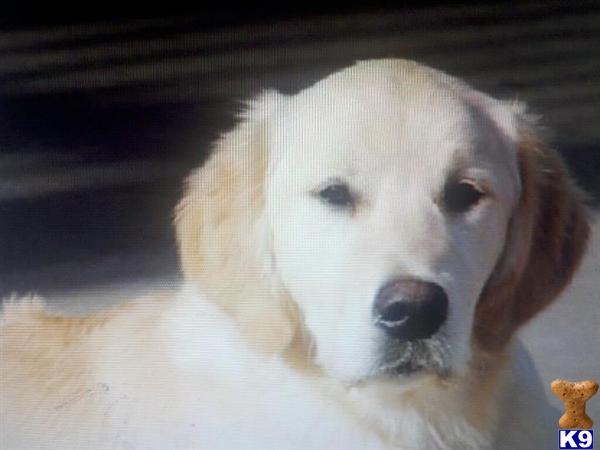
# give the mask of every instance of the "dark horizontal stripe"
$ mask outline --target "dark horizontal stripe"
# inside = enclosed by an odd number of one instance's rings
[[[349,9],[331,12],[323,11],[319,15],[307,8],[294,14],[275,15],[263,14],[243,16],[234,9],[222,14],[222,18],[238,16],[237,20],[223,22],[208,14],[195,14],[183,16],[167,17],[163,19],[152,17],[140,20],[120,20],[116,18],[110,21],[79,24],[75,22],[66,26],[47,29],[33,27],[27,30],[18,30],[2,33],[0,40],[0,49],[21,49],[35,47],[46,50],[74,45],[89,44],[139,38],[146,39],[155,36],[167,37],[170,33],[197,32],[199,28],[208,29],[216,27],[235,27],[223,33],[230,36],[245,35],[248,30],[255,34],[261,27],[264,40],[271,34],[284,34],[291,31],[300,19],[304,30],[337,33],[342,19],[347,19],[349,28],[358,30],[369,26],[372,31],[385,30],[386,22],[401,20],[407,29],[456,26],[460,26],[475,22],[482,24],[522,21],[541,18],[560,18],[565,14],[579,13],[585,15],[600,11],[600,4],[590,0],[574,2],[555,1],[549,2],[522,2],[509,5],[502,3],[472,6],[460,5],[425,8],[406,7],[402,9],[391,3],[386,10],[376,5],[353,10],[355,14],[347,14]],[[248,22],[255,22],[254,26],[240,25]]]
[[[572,117],[580,117],[578,139],[600,142],[600,130],[592,124],[600,122],[600,101],[597,96],[600,82],[600,2],[554,2],[486,5],[482,7],[453,6],[391,11],[373,9],[349,15],[303,16],[301,20],[266,21],[197,31],[204,18],[192,16],[99,23],[3,33],[0,44],[15,49],[0,56],[0,100],[9,102],[45,96],[60,102],[76,97],[97,107],[124,104],[157,105],[208,104],[229,99],[244,99],[266,88],[275,88],[288,93],[295,92],[356,59],[384,57],[404,57],[418,60],[465,79],[476,87],[501,98],[520,98],[545,115],[549,123],[569,125]]]
[[[538,43],[557,37],[563,39],[572,38],[581,45],[586,46],[585,39],[590,39],[592,45],[600,36],[600,13],[593,15],[571,15],[562,17],[557,21],[537,20],[532,22],[504,25],[475,26],[424,30],[407,32],[392,26],[387,29],[383,23],[376,31],[353,26],[344,34],[325,36],[291,28],[275,35],[276,39],[269,41],[261,31],[233,34],[237,38],[231,41],[220,35],[207,36],[202,34],[180,35],[171,38],[164,36],[149,42],[139,41],[124,41],[114,44],[104,43],[100,46],[71,49],[62,48],[54,54],[39,50],[23,54],[16,53],[5,55],[4,63],[0,67],[0,73],[25,76],[37,72],[64,73],[83,68],[100,69],[114,65],[134,65],[146,62],[162,63],[167,59],[186,62],[186,57],[190,59],[200,56],[214,57],[241,54],[240,59],[254,59],[254,64],[259,66],[267,60],[269,52],[316,49],[336,45],[352,46],[361,41],[388,43],[398,39],[397,45],[402,48],[445,48],[449,51],[456,49],[485,47],[491,45],[501,45],[508,46],[525,38],[532,40],[528,43],[534,47]]]

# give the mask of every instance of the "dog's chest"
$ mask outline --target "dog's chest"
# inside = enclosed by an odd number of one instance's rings
[[[399,444],[418,441],[423,443],[422,448],[436,448],[425,444],[426,431],[421,423],[413,423],[419,428],[406,424],[406,434],[394,444],[383,438],[372,422],[362,419],[335,399],[314,391],[309,385],[292,379],[276,378],[273,373],[265,375],[260,381],[251,374],[235,381],[205,378],[198,384],[179,379],[163,380],[159,374],[154,373],[158,378],[146,385],[150,389],[127,395],[118,385],[114,385],[103,403],[104,417],[109,417],[111,434],[107,437],[110,442],[119,442],[127,449],[173,448],[226,449],[238,448],[267,450],[329,449],[333,450],[366,449],[378,450],[400,448]],[[158,386],[164,383],[162,391]]]
[[[415,410],[390,411],[387,424],[378,423],[379,418],[364,416],[346,403],[294,378],[278,378],[272,373],[257,372],[236,380],[218,380],[205,377],[197,384],[184,379],[163,380],[145,385],[152,391],[141,391],[125,398],[117,385],[112,388],[104,407],[110,418],[111,435],[107,437],[110,442],[120,442],[123,449],[162,449],[167,448],[230,449],[235,448],[269,450],[329,449],[334,450],[365,449],[378,450],[404,448],[413,449],[476,448],[484,448],[482,437],[459,420],[441,427],[452,432],[446,433],[431,426],[428,417],[423,417]],[[254,375],[265,374],[261,379]],[[164,381],[163,390],[158,386]]]
[[[268,450],[325,449],[347,449],[445,448],[438,431],[430,426],[430,417],[425,417],[415,409],[400,408],[377,411],[377,406],[368,411],[337,387],[316,380],[294,370],[277,357],[266,357],[251,351],[233,328],[214,311],[193,311],[169,316],[158,326],[157,337],[147,336],[143,341],[143,350],[113,342],[103,342],[109,353],[99,355],[95,383],[100,389],[96,398],[107,435],[103,439],[114,444],[110,448],[138,449],[191,448],[218,450],[236,448]],[[467,426],[461,448],[481,448],[470,444],[472,432]],[[443,425],[447,429],[459,429],[465,425],[460,420]]]
[[[124,448],[174,448],[229,449],[235,448],[272,450],[313,448],[342,449],[381,449],[386,448],[369,427],[360,425],[331,398],[321,395],[308,384],[296,379],[273,365],[267,370],[257,370],[225,378],[220,374],[198,374],[195,378],[190,374],[180,374],[168,379],[158,371],[147,373],[150,378],[133,389],[131,383],[105,382],[101,386],[111,385],[110,392],[106,392],[102,407],[110,418],[111,442],[121,442]]]

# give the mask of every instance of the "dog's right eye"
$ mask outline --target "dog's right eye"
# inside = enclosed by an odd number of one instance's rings
[[[318,195],[320,199],[328,204],[340,207],[352,207],[354,204],[354,199],[347,185],[337,183],[339,184],[333,184],[326,187],[318,192]]]

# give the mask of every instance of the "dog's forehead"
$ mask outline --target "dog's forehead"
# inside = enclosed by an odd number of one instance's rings
[[[499,138],[501,131],[492,118],[482,113],[476,92],[455,79],[433,70],[410,62],[385,61],[376,63],[363,63],[334,74],[290,99],[287,111],[283,117],[277,134],[279,147],[291,148],[290,157],[294,159],[296,167],[305,166],[307,170],[316,169],[320,172],[339,170],[404,174],[416,173],[438,179],[459,163],[476,160],[485,165],[485,159],[495,160],[494,165],[498,167],[498,160],[511,158],[510,152],[501,147],[507,143]]]

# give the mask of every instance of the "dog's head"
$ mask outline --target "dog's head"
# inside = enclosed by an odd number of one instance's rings
[[[218,142],[208,162],[189,177],[186,194],[177,209],[176,225],[184,274],[239,323],[242,334],[264,351],[281,351],[303,332],[312,339],[314,361],[326,374],[350,383],[372,378],[427,373],[442,375],[465,372],[474,350],[501,351],[517,328],[555,298],[569,281],[582,256],[589,230],[585,208],[557,154],[542,142],[534,122],[519,104],[497,101],[440,72],[401,59],[360,62],[289,98],[268,92],[252,104],[238,125]]]

